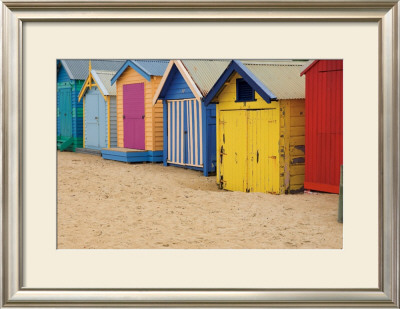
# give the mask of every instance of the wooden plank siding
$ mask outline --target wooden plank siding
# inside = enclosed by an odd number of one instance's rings
[[[281,149],[281,156],[284,155],[285,187],[285,191],[291,193],[302,192],[304,188],[305,160],[305,99],[293,99],[291,100],[280,100],[281,108],[281,112],[284,112],[284,117],[281,117],[281,136],[284,136],[284,141],[280,143],[284,144],[283,153]]]
[[[75,151],[76,148],[82,147],[83,135],[83,106],[82,101],[78,102],[78,96],[84,82],[83,80],[71,80],[62,64],[57,74],[57,139],[73,138],[73,143],[65,150],[71,151]],[[71,127],[72,131],[70,136],[61,136],[62,124],[60,113],[60,90],[66,88],[70,89],[71,93],[71,100],[69,103],[71,106],[72,117],[71,118]]]
[[[302,192],[304,188],[305,160],[305,99],[282,99],[268,103],[255,91],[255,101],[243,102],[236,102],[236,79],[242,77],[236,73],[225,85],[217,98],[217,182],[220,186],[229,190],[235,190],[251,192],[265,192],[278,194]],[[229,146],[225,140],[229,134],[229,130],[238,130],[230,136],[239,136],[239,132],[246,132],[244,139],[240,144],[235,146],[235,151],[228,151],[224,148]],[[247,166],[248,172],[235,172],[241,168],[235,165],[241,162],[228,157],[234,152],[237,156],[241,156],[242,163]],[[232,162],[231,166],[225,162],[224,171],[221,171],[221,157],[227,162]],[[228,117],[230,122],[236,122],[228,131]],[[259,158],[255,153],[261,153],[270,160],[263,157]],[[280,146],[275,148],[275,141]],[[230,188],[229,182],[234,182]],[[248,112],[245,117],[243,111]],[[244,156],[241,152],[247,152]]]
[[[116,82],[117,92],[117,146],[123,148],[124,144],[123,107],[123,85],[127,84],[144,83],[145,99],[145,150],[157,151],[163,149],[163,105],[160,100],[154,107],[152,101],[154,95],[161,80],[162,76],[152,76],[150,82],[132,68],[128,67],[121,75]]]

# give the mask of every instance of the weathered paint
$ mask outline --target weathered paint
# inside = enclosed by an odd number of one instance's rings
[[[124,113],[123,104],[123,86],[127,84],[133,84],[144,83],[144,111],[145,149],[148,150],[157,151],[163,149],[163,104],[160,103],[153,106],[152,99],[161,79],[161,76],[151,76],[150,82],[131,67],[127,67],[124,72],[120,75],[116,81],[117,89],[117,143],[118,147],[124,147],[124,122],[123,117]]]
[[[303,189],[304,175],[304,161],[300,160],[304,157],[304,99],[271,101],[268,105],[256,91],[255,96],[256,101],[246,102],[236,102],[236,79],[242,77],[236,72],[218,96],[217,113],[217,183],[223,188],[228,190],[248,192],[262,192],[278,194],[299,192]]]
[[[307,189],[335,193],[339,193],[340,177],[340,167],[343,163],[343,60],[318,60],[311,64],[302,74],[306,74],[306,118],[305,133],[306,137],[305,176],[305,180],[304,187]]]

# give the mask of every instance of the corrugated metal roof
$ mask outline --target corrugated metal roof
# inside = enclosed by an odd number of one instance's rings
[[[227,67],[230,62],[229,60],[182,60],[182,62],[185,67],[203,96],[205,97],[218,79]]]
[[[111,85],[111,80],[114,75],[115,75],[116,71],[108,71],[96,70],[92,70],[92,75],[98,84],[100,88],[102,88],[104,95],[116,95],[116,84]],[[104,87],[105,89],[107,91],[104,91]]]
[[[81,80],[85,80],[88,76],[88,72],[89,60],[79,60],[66,59],[61,61],[68,74],[71,79]],[[118,71],[123,64],[124,64],[125,60],[92,60],[91,63],[94,70]]]
[[[245,61],[247,60],[241,62],[279,99],[294,99],[305,98],[305,78],[300,76],[303,66],[305,62],[301,61],[258,61]]]
[[[130,60],[134,63],[140,67],[150,75],[155,76],[162,76],[164,73],[168,65],[169,61],[170,60]]]

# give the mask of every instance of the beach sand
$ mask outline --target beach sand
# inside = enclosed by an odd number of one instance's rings
[[[338,199],[337,194],[311,193],[291,195],[275,195],[259,193],[230,192],[218,189],[214,176],[204,177],[201,172],[175,167],[165,167],[161,164],[144,163],[132,164],[105,160],[100,157],[87,154],[64,152],[58,152],[58,248],[63,249],[83,248],[114,249],[122,248],[131,249],[170,248],[183,249],[247,249],[342,248],[342,224],[337,222]]]

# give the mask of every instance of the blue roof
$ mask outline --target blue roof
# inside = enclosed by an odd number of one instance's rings
[[[115,82],[125,70],[129,67],[133,68],[136,71],[149,81],[151,76],[163,76],[164,73],[168,65],[169,60],[127,60],[111,80],[111,84],[114,84]]]

